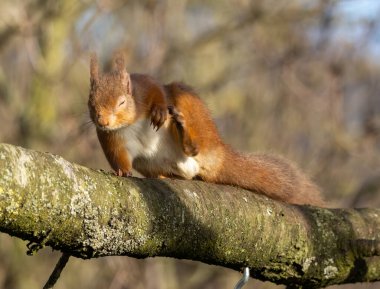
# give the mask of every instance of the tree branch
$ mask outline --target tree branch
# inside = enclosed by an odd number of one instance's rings
[[[380,280],[380,258],[371,256],[379,255],[380,226],[379,209],[344,210],[340,209],[324,209],[305,206],[294,206],[277,202],[241,189],[193,181],[128,178],[120,178],[71,163],[58,156],[29,150],[5,144],[0,144],[0,231],[36,243],[35,249],[45,244],[79,258],[90,258],[113,255],[125,255],[141,258],[152,256],[163,256],[195,260],[239,270],[246,266],[250,267],[252,276],[259,279],[290,285],[296,284],[314,288],[335,284]]]

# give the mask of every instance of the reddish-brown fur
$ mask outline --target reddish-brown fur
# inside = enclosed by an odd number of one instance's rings
[[[123,126],[127,124],[131,124],[142,118],[146,118],[151,117],[151,121],[154,126],[159,128],[167,118],[167,110],[166,97],[163,88],[152,78],[146,75],[135,74],[129,75],[125,70],[124,65],[124,61],[121,57],[116,60],[116,71],[100,76],[96,57],[92,55],[90,71],[91,76],[90,80],[91,86],[88,104],[91,118],[97,126],[97,136],[108,161],[118,175],[127,176],[131,174],[132,165],[127,152],[124,147],[126,141],[116,131],[103,130],[103,127],[108,127],[111,123],[110,115],[114,113],[115,117],[112,126]],[[121,95],[125,95],[126,106],[125,109],[115,111],[118,105],[118,100]]]
[[[222,141],[208,110],[205,105],[194,92],[192,89],[180,83],[173,83],[166,86],[169,102],[173,104],[184,116],[186,129],[191,139],[198,147],[198,153],[197,158],[202,164],[202,170],[198,177],[208,182],[234,185],[261,193],[271,198],[295,204],[301,204],[324,205],[321,195],[317,186],[312,183],[298,168],[281,157],[265,154],[242,155],[234,151]]]
[[[149,119],[157,130],[167,121],[168,107],[172,117],[169,124],[170,137],[174,140],[186,156],[194,159],[199,166],[199,171],[195,177],[204,181],[237,186],[260,193],[277,200],[297,204],[324,205],[319,190],[311,181],[292,164],[279,157],[263,154],[243,155],[236,152],[223,142],[206,106],[192,89],[181,83],[173,83],[166,85],[162,85],[149,76],[136,74],[129,75],[124,69],[124,60],[117,61],[117,71],[100,77],[98,71],[97,64],[93,57],[91,64],[91,87],[89,103],[90,114],[92,119],[97,126],[98,137],[104,152],[112,168],[120,175],[129,175],[132,164],[125,146],[129,140],[122,137],[118,132],[119,127],[131,125],[142,119]],[[160,171],[160,175],[164,177],[173,177],[173,172],[165,171],[165,167],[155,167],[146,160],[138,160],[139,171],[148,176],[155,176],[155,171]]]
[[[191,140],[203,151],[211,149],[209,145],[215,142],[219,144],[222,143],[219,134],[206,106],[191,88],[181,83],[175,82],[164,86],[167,92],[168,104],[177,108],[183,116],[186,122],[186,129]]]
[[[116,134],[109,133],[105,131],[97,129],[97,135],[105,155],[109,163],[112,168],[118,175],[123,176],[128,176],[132,170],[132,166],[127,153],[124,149],[123,146],[124,141]]]

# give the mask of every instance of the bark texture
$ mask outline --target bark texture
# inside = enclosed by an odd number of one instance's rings
[[[125,255],[141,258],[152,256],[163,256],[195,260],[239,270],[246,266],[250,267],[252,277],[277,283],[302,286],[306,288],[318,288],[333,284],[380,280],[380,260],[378,256],[380,252],[380,209],[324,209],[306,206],[297,206],[280,203],[238,188],[191,181],[127,178],[120,178],[101,171],[97,171],[69,162],[58,156],[0,143],[0,231],[30,241],[29,250],[33,251],[45,245],[81,258],[90,258],[113,255]]]

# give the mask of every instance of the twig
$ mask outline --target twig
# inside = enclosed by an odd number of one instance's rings
[[[44,286],[43,289],[48,289],[53,288],[55,284],[59,278],[62,271],[66,265],[69,259],[70,255],[66,253],[63,253],[55,267],[48,280]]]

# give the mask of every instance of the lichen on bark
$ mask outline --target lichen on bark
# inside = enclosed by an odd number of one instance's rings
[[[191,259],[239,270],[249,265],[253,277],[283,284],[296,284],[313,288],[350,282],[373,281],[380,279],[380,268],[377,250],[364,249],[363,241],[376,243],[380,238],[380,209],[345,210],[341,209],[326,209],[304,206],[295,206],[274,201],[242,189],[193,181],[122,178],[71,163],[58,156],[33,151],[0,143],[0,231],[83,258],[89,258],[113,255],[126,255],[141,258],[149,256],[164,256]]]

